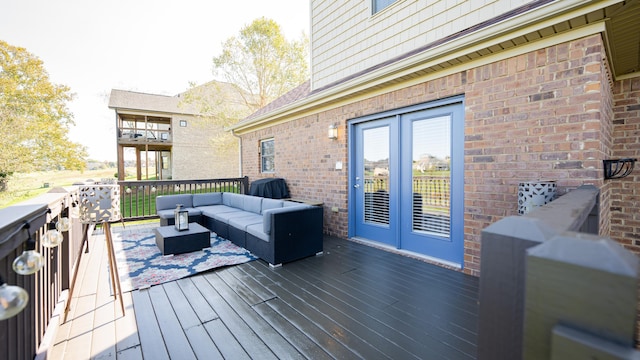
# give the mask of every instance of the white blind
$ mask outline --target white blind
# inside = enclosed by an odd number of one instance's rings
[[[449,116],[439,117],[413,121],[413,136],[412,143],[413,149],[412,190],[413,194],[412,205],[412,230],[429,233],[440,236],[449,237],[450,231],[450,175],[451,143],[451,121]]]
[[[390,151],[389,144],[389,127],[382,127],[363,130],[364,159],[364,207],[364,221],[368,223],[389,225],[389,155]]]

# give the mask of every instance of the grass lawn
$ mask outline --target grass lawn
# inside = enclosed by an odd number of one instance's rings
[[[0,208],[4,208],[34,197],[47,192],[56,187],[60,187],[71,186],[74,182],[85,181],[89,179],[98,180],[105,178],[113,178],[118,169],[113,168],[106,169],[79,171],[68,171],[70,170],[58,171],[36,172],[25,174],[15,174],[9,179],[7,191],[0,192]]]

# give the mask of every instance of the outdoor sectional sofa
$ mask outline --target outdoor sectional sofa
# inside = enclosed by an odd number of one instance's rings
[[[156,210],[159,217],[161,226],[174,225],[174,209],[179,204],[189,212],[189,221],[199,223],[218,235],[244,248],[273,266],[321,253],[323,249],[323,208],[294,202],[226,192],[213,193],[168,195],[156,197]]]

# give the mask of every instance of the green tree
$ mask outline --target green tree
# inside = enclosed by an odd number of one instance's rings
[[[0,135],[0,191],[8,177],[15,172],[25,172],[56,169],[84,169],[85,164],[86,150],[82,145],[70,142],[68,138],[68,129],[74,124],[72,115],[66,104],[74,98],[68,87],[51,83],[41,60],[23,48],[12,46],[0,39]]]
[[[227,39],[223,44],[222,53],[213,59],[214,75],[223,81],[214,81],[198,86],[191,84],[191,88],[181,95],[181,106],[199,114],[200,125],[212,134],[211,143],[220,157],[237,156],[238,147],[236,138],[225,129],[307,80],[309,76],[308,63],[308,39],[303,33],[300,40],[287,41],[281,32],[280,27],[275,21],[260,17],[241,29],[238,36]]]
[[[181,100],[180,106],[184,109],[199,114],[197,117],[200,121],[193,125],[202,127],[204,131],[211,135],[211,145],[215,149],[217,154],[222,157],[229,156],[237,156],[237,140],[226,128],[236,123],[241,119],[251,114],[252,110],[246,103],[245,99],[251,97],[231,83],[215,81],[210,82],[199,86],[192,84],[189,90],[180,94]]]
[[[274,20],[263,18],[255,19],[250,25],[241,29],[238,36],[227,39],[223,44],[222,54],[213,58],[214,74],[222,76],[224,80],[237,87],[238,92],[251,112],[260,108],[307,80],[309,76],[308,59],[308,38],[303,34],[300,40],[289,41],[284,37],[278,24]]]

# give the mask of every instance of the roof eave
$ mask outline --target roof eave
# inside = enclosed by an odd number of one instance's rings
[[[535,28],[544,28],[562,19],[570,18],[621,2],[617,0],[600,1],[590,0],[586,6],[584,0],[564,0],[551,2],[517,16],[506,19],[491,26],[465,35],[427,50],[375,70],[318,92],[313,92],[307,97],[260,115],[248,122],[239,123],[227,129],[240,135],[274,124],[286,121],[292,114],[303,114],[312,110],[316,107],[347,97],[360,91],[380,85],[429,65],[444,61],[456,57],[465,52],[470,52],[496,44],[508,39],[516,38],[530,32]]]

